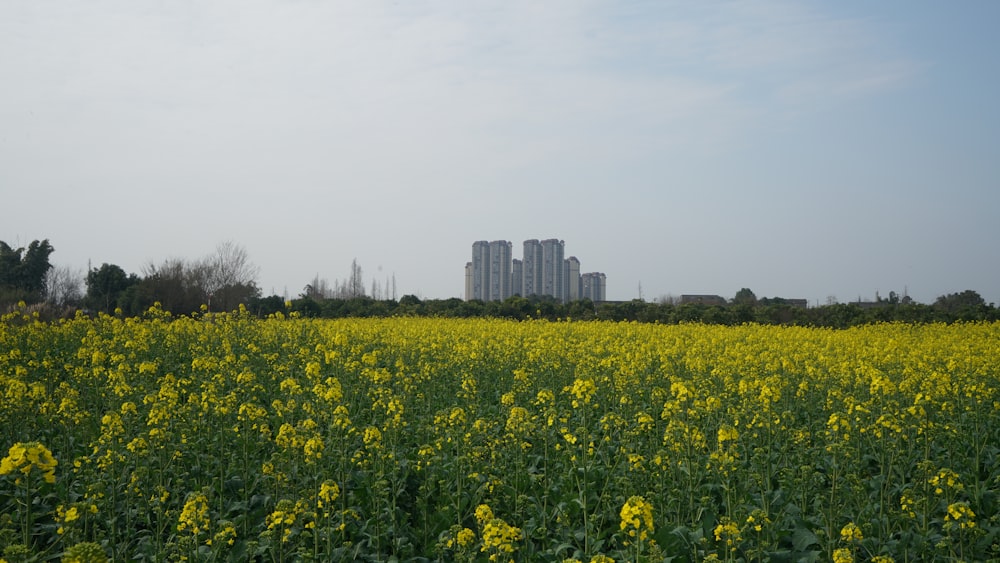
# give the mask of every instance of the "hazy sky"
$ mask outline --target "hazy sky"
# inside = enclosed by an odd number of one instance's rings
[[[262,291],[295,297],[316,275],[332,283],[347,278],[355,257],[369,283],[395,275],[398,296],[411,292],[424,298],[463,297],[465,266],[475,240],[510,239],[517,259],[525,238],[560,238],[583,270],[606,273],[609,299],[633,299],[701,292],[731,297],[744,286],[764,296],[850,301],[895,291],[925,303],[942,294],[975,289],[990,303],[1000,300],[1000,1],[974,1],[541,1],[101,0],[0,0],[0,239],[16,246],[47,237],[55,248],[51,263],[80,270],[108,262],[140,275],[144,266],[171,258],[199,259],[228,239],[242,245],[259,268]]]

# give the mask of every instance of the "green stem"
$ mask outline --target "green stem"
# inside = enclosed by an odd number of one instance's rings
[[[33,517],[30,490],[30,480],[28,474],[23,478],[24,486],[23,492],[24,496],[25,518],[23,533],[23,543],[30,551],[31,547],[31,530],[33,526]]]

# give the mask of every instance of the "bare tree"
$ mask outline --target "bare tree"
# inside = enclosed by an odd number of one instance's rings
[[[260,269],[251,262],[246,249],[232,241],[225,241],[218,245],[214,254],[208,256],[195,269],[201,278],[210,309],[214,298],[218,309],[229,310],[253,295],[257,293],[256,278]]]
[[[362,269],[355,258],[352,262],[350,276],[348,282],[348,290],[350,298],[362,297],[365,296],[365,292]]]
[[[60,307],[79,303],[83,297],[84,276],[81,272],[65,266],[53,267],[47,271],[44,278],[45,294],[46,301],[51,304]]]
[[[311,283],[306,285],[303,296],[309,298],[318,300],[321,299],[328,299],[334,296],[334,291],[330,286],[326,279],[321,279],[318,274],[317,274]]]
[[[207,257],[204,261],[207,267],[208,275],[206,289],[212,292],[228,286],[245,286],[254,284],[259,271],[258,267],[250,261],[249,255],[245,248],[231,241],[224,241],[217,246],[215,253]]]

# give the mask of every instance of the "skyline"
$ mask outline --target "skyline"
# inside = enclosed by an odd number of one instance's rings
[[[505,240],[480,240],[472,243],[471,261],[466,262],[464,301],[503,301],[512,296],[528,297],[535,295],[550,296],[563,303],[575,301],[585,297],[597,302],[606,300],[606,275],[600,272],[581,272],[581,260],[574,255],[567,256],[565,252],[565,241],[555,238],[541,240],[535,238],[522,241],[522,259],[513,258],[513,242]]]
[[[999,3],[975,0],[956,6],[927,1],[882,3],[755,0],[744,2],[485,2],[472,5],[222,0],[212,3],[103,0],[85,5],[57,1],[0,3],[0,79],[11,87],[0,90],[0,239],[16,247],[47,238],[54,247],[51,263],[79,270],[112,262],[132,274],[171,258],[199,259],[227,239],[242,245],[259,268],[262,293],[295,296],[313,279],[346,279],[355,258],[369,280],[395,276],[402,294],[432,299],[464,296],[462,272],[470,240],[531,239],[531,233],[556,232],[613,280],[606,298],[616,301],[690,293],[732,296],[744,286],[760,296],[847,302],[905,292],[922,304],[969,288],[1000,304],[1000,158],[1000,73],[997,68]]]

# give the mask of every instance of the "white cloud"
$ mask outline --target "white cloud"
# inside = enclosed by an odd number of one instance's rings
[[[137,216],[152,200],[160,211],[182,215],[192,197],[217,220],[191,239],[212,237],[191,254],[198,256],[235,231],[249,232],[245,222],[274,217],[273,234],[264,228],[248,246],[265,261],[266,239],[340,240],[370,227],[361,208],[380,208],[380,220],[392,221],[362,242],[351,240],[327,259],[349,264],[353,247],[394,248],[393,230],[413,229],[438,241],[455,236],[454,225],[475,230],[488,222],[459,212],[502,192],[506,209],[516,213],[528,199],[555,204],[574,194],[573,210],[589,218],[604,216],[611,197],[667,208],[677,196],[661,186],[687,190],[707,174],[690,163],[723,162],[731,146],[754,145],[775,119],[794,120],[821,108],[884,94],[907,83],[920,67],[901,54],[876,22],[834,14],[824,4],[771,0],[736,2],[489,1],[454,3],[436,2],[223,0],[218,2],[105,0],[81,4],[55,0],[0,4],[0,79],[17,87],[0,90],[0,183],[26,189],[87,189],[123,216]],[[160,234],[150,237],[159,246],[135,250],[156,261],[185,249],[162,250],[178,239]],[[617,218],[609,236],[638,236],[651,226]],[[280,219],[273,202],[276,198],[300,207],[298,219]],[[88,199],[76,193],[58,217],[68,223]],[[528,219],[518,218],[527,236],[569,236],[537,231]],[[305,283],[318,269],[311,263],[289,283]],[[595,253],[570,241],[585,263]],[[464,264],[465,255],[427,258]]]

